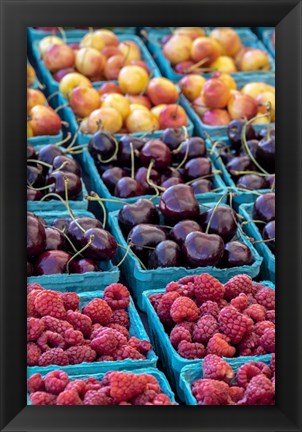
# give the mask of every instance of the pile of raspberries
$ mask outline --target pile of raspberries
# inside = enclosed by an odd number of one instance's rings
[[[101,381],[93,377],[85,379],[78,379],[70,380],[68,374],[61,370],[55,370],[48,373],[44,378],[38,373],[34,374],[28,379],[27,386],[32,405],[174,405],[166,394],[163,393],[157,380],[153,375],[145,374],[137,374],[125,372],[114,371],[106,373]]]
[[[248,275],[243,274],[235,276],[224,285],[211,275],[205,274],[185,277],[176,282],[170,282],[166,287],[165,294],[155,294],[150,297],[150,301],[170,338],[171,343],[180,356],[187,359],[195,359],[202,358],[208,354],[213,354],[223,357],[252,356],[262,355],[275,352],[275,290],[258,283],[254,283]]]
[[[203,378],[193,382],[191,388],[194,395],[199,405],[275,405],[275,354],[272,354],[272,358],[269,366],[262,362],[252,361],[242,365],[235,374],[231,366],[217,355],[209,354],[203,359],[202,364]]]
[[[141,340],[133,336],[129,338],[129,316],[127,310],[130,300],[130,295],[128,289],[120,283],[114,283],[105,288],[103,298],[94,298],[79,311],[80,297],[74,292],[62,293],[45,289],[38,284],[28,284],[27,292],[27,366],[41,366],[56,365],[63,366],[77,364],[84,362],[97,362],[129,359],[138,360],[145,359],[151,348],[150,342],[146,340]]]

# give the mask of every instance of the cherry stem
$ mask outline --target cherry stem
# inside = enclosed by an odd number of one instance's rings
[[[114,199],[102,198],[98,196],[98,198],[90,196],[85,196],[85,200],[86,199],[90,201],[97,201],[110,202],[126,205],[130,204],[128,202],[118,199]]]
[[[53,228],[58,231],[63,235],[64,235],[64,236],[71,246],[75,253],[77,253],[77,249],[76,248],[70,239],[64,231],[59,229],[60,228],[54,227],[56,226],[51,226],[51,228]]]
[[[212,144],[212,147],[210,151],[210,155],[212,155],[218,146],[219,149],[224,149],[224,148],[228,149],[229,153],[231,153],[230,147],[225,143],[221,141],[217,140],[219,141],[215,141],[214,144]],[[212,143],[212,141],[210,142]]]
[[[265,224],[267,223],[261,220],[246,220],[242,222],[241,225],[242,227],[242,225],[246,225],[252,223],[260,223]]]
[[[180,162],[176,168],[176,170],[178,170],[186,163],[189,152],[189,142],[188,142],[185,153],[184,157],[181,162]]]
[[[232,192],[228,192],[223,195],[222,196],[218,201],[213,208],[213,210],[207,225],[206,229],[205,234],[208,234],[210,227],[211,222],[218,206],[222,203],[223,199],[227,197]]]
[[[271,238],[271,239],[262,240],[252,241],[253,244],[257,244],[270,242],[275,241],[275,238]]]
[[[78,136],[79,132],[79,128],[78,128],[75,133],[73,138],[71,142],[67,147],[67,149],[68,149],[72,148]]]
[[[69,272],[69,266],[72,261],[78,256],[82,254],[87,248],[89,248],[92,243],[94,239],[94,234],[90,235],[88,243],[80,250],[72,256],[68,262],[67,261],[66,268],[68,274]]]
[[[105,207],[102,200],[97,193],[96,193],[92,191],[91,194],[91,196],[86,196],[85,198],[89,201],[95,201],[90,199],[92,197],[97,199],[97,201],[101,208],[103,213],[103,227],[105,228],[107,220],[107,215]]]
[[[84,228],[77,222],[74,216],[72,211],[71,210],[69,205],[68,192],[68,178],[66,177],[64,177],[64,181],[65,195],[65,205],[67,209],[68,212],[73,220],[80,230],[84,233],[86,232]]]
[[[133,144],[134,143],[130,142],[131,156],[131,178],[134,179],[135,169],[135,164],[134,153]]]
[[[34,163],[39,164],[46,167],[50,168],[54,167],[52,165],[42,161],[34,159],[27,159],[27,163]]]
[[[147,269],[143,263],[139,258],[133,251],[131,248],[133,245],[130,239],[128,246],[126,247],[118,243],[118,247],[119,247],[125,250],[126,252],[124,256],[121,261],[117,264],[117,268],[118,267],[123,263],[130,251],[131,249],[131,251],[135,257],[136,258],[143,269],[143,270],[147,270]]]
[[[152,159],[148,167],[146,176],[146,180],[149,185],[154,188],[157,193],[157,195],[159,195],[159,191],[165,191],[166,189],[156,185],[153,182],[150,178],[151,172],[154,165],[155,161],[156,160]]]
[[[275,178],[274,176],[274,180],[272,184],[271,191],[274,192],[275,190]]]
[[[267,174],[256,172],[258,171],[241,171],[233,170],[229,170],[230,173],[236,175],[243,175],[252,174],[264,177],[267,177]]]
[[[112,139],[114,140],[115,146],[115,150],[113,154],[110,158],[106,160],[102,160],[101,156],[98,153],[98,160],[102,163],[106,164],[109,163],[116,158],[119,149],[119,145],[118,142],[114,136],[112,134]]]
[[[68,132],[66,137],[62,140],[54,144],[57,146],[60,146],[64,144],[71,138],[72,134],[69,132]]]

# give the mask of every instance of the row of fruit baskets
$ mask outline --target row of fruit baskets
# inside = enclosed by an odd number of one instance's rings
[[[77,28],[41,27],[28,29],[27,99],[27,402],[31,405],[275,405],[275,48],[274,28],[183,27],[179,28]]]

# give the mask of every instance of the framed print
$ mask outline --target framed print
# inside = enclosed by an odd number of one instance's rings
[[[1,1],[1,282],[1,431],[41,430],[112,431],[240,430],[293,432],[301,430],[301,99],[301,1],[124,1]],[[25,126],[25,87],[27,96]]]

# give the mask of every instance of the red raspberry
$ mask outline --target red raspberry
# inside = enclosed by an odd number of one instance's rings
[[[275,373],[275,353],[273,353],[272,356],[270,364],[271,371],[274,373]]]
[[[252,355],[254,356],[258,356],[265,355],[266,353],[266,351],[259,345],[258,347],[252,350]]]
[[[171,317],[175,323],[178,323],[182,321],[188,321],[193,322],[197,321],[199,313],[198,307],[197,306],[194,301],[187,297],[178,297],[173,303],[171,307],[170,312]]]
[[[92,331],[90,336],[90,340],[92,340],[97,337],[101,330],[105,329],[107,327],[102,326],[99,324],[94,324],[92,327]],[[94,327],[97,325],[99,327]]]
[[[84,397],[84,405],[100,405],[105,406],[112,405],[112,399],[109,395],[108,397],[102,388],[98,390],[91,390],[87,391]]]
[[[67,349],[65,352],[68,357],[69,360],[69,364],[79,364],[85,362],[91,362],[95,361],[96,357],[96,352],[90,347],[86,345],[82,345],[84,346],[73,346]]]
[[[73,326],[75,330],[78,330],[82,332],[85,337],[89,337],[91,333],[92,327],[92,322],[89,316],[86,315],[79,312],[68,310],[66,316],[66,320]]]
[[[266,313],[266,320],[270,321],[275,324],[275,310],[268,310]]]
[[[195,382],[192,389],[193,389],[194,393],[193,393],[197,400],[199,405],[228,405],[231,401],[229,393],[229,386],[224,382],[211,379],[200,379]]]
[[[267,286],[264,285],[259,283],[253,282],[252,294],[254,297],[256,293],[261,289]]]
[[[171,332],[170,335],[170,339],[172,346],[176,349],[177,349],[180,342],[184,340],[188,342],[192,342],[192,339],[191,334],[188,330],[183,327],[174,327]]]
[[[152,346],[150,342],[146,340],[141,340],[134,336],[130,338],[128,342],[128,345],[134,348],[139,352],[144,355],[147,355],[150,350],[151,350]]]
[[[194,297],[194,286],[192,282],[190,282],[186,284],[181,284],[178,282],[170,282],[166,287],[166,293],[171,292],[177,292],[182,296],[184,296],[192,298]]]
[[[263,373],[270,376],[270,370],[267,365],[261,362],[249,362],[244,364],[239,368],[237,372],[236,379],[237,384],[241,387],[246,388],[251,379],[256,376]]]
[[[232,357],[235,355],[236,349],[232,346],[229,344],[230,340],[228,337],[222,334],[218,333],[214,334],[207,344],[207,353],[210,354],[215,354],[222,357]]]
[[[202,362],[203,378],[207,378],[217,380],[221,380],[230,383],[234,377],[234,373],[231,366],[224,360],[220,357],[212,354],[208,354],[203,360]]]
[[[69,382],[69,378],[67,373],[61,370],[55,370],[46,374],[44,380],[46,391],[52,394],[57,395],[61,393],[65,388]]]
[[[241,293],[249,294],[252,293],[253,285],[251,277],[245,274],[240,274],[242,275],[237,275],[235,276],[231,279],[224,285],[225,289],[225,294],[224,296],[226,300],[230,300],[236,297]]]
[[[65,352],[60,348],[54,348],[47,351],[40,356],[39,361],[39,366],[57,365],[61,366],[65,366],[69,364],[68,356],[66,352]]]
[[[78,405],[83,405],[83,403],[78,393],[74,390],[66,390],[59,394],[59,395],[57,398],[57,403],[55,404],[65,406],[67,405],[69,406]]]
[[[196,324],[194,322],[184,321],[183,322],[176,324],[174,328],[178,328],[180,327],[185,329],[189,331],[191,335],[194,330]]]
[[[119,324],[115,323],[111,323],[106,327],[114,329],[121,333],[128,339],[129,337],[129,333],[127,329],[123,326]]]
[[[244,389],[244,388],[236,386],[232,386],[230,387],[229,388],[229,394],[233,402],[237,403],[239,400],[243,398],[245,390]]]
[[[72,329],[73,328],[71,324],[67,321],[58,319],[50,316],[45,316],[41,318],[41,322],[43,322],[45,329],[51,331],[55,333],[59,333],[62,336],[64,336],[66,330],[71,328]]]
[[[255,349],[259,346],[260,338],[255,332],[251,331],[245,334],[240,342],[238,346],[239,355],[243,355],[244,356],[248,355],[252,355],[254,349]]]
[[[176,292],[170,292],[165,294],[164,294],[159,302],[157,310],[157,313],[162,323],[166,325],[170,325],[174,323],[171,317],[170,312],[172,305],[175,300],[181,296]]]
[[[219,308],[220,311],[223,307],[230,305],[229,304],[225,299],[220,299],[217,303],[217,304]]]
[[[112,314],[111,320],[111,324],[118,324],[126,328],[127,329],[129,329],[130,323],[129,316],[126,310],[114,310]]]
[[[73,390],[77,392],[81,398],[83,398],[86,391],[86,386],[84,381],[80,379],[75,379],[77,380],[71,381],[69,382],[66,387],[65,390]]]
[[[157,309],[159,302],[163,295],[164,294],[154,294],[149,297],[149,300],[155,310],[156,312],[157,310]]]
[[[127,309],[129,305],[130,301],[130,294],[127,288],[123,285],[119,283],[113,283],[105,288],[103,298],[108,304],[111,308],[112,310],[121,309]]]
[[[132,400],[133,405],[140,406],[140,405],[144,405],[149,402],[153,402],[154,398],[157,396],[157,392],[156,392],[153,390],[145,390],[145,391],[136,397]]]
[[[260,305],[264,306],[267,310],[271,310],[275,309],[275,291],[272,289],[267,287],[263,287],[255,294],[255,298]]]
[[[264,333],[260,338],[260,345],[264,348],[267,353],[274,353],[275,351],[275,329],[267,329]]]
[[[267,405],[271,404],[275,395],[275,391],[271,380],[264,375],[260,374],[253,377],[247,386],[243,399],[239,403],[246,405]]]
[[[211,314],[214,318],[218,318],[219,310],[220,310],[218,305],[217,303],[210,300],[208,300],[201,305],[199,309],[200,313],[200,316]]]
[[[99,359],[98,357],[96,361],[99,362],[109,361],[113,361],[115,360],[113,356],[107,355],[102,355],[104,356],[100,356]]]
[[[184,340],[179,343],[178,348],[178,352],[181,357],[188,359],[198,359],[203,358],[205,354],[205,350],[204,345],[203,345],[199,343],[192,343]]]
[[[195,276],[186,276],[178,280],[178,283],[182,285],[186,285],[190,283],[194,283]]]
[[[74,292],[67,292],[65,293],[61,293],[61,297],[63,300],[64,306],[66,311],[68,310],[72,310],[74,311],[79,309],[80,302],[80,298],[78,294]]]
[[[259,336],[261,337],[267,329],[275,329],[275,325],[272,322],[268,321],[262,321],[260,322],[255,324],[254,329],[255,333]]]
[[[128,345],[125,345],[117,350],[115,354],[115,359],[118,360],[132,359],[133,360],[141,360],[145,359],[145,356],[142,354],[136,349]]]
[[[172,403],[170,399],[166,394],[162,393],[160,393],[155,397],[153,401],[153,405],[172,405]]]
[[[112,311],[111,307],[107,304],[107,302],[99,298],[94,298],[94,299],[84,306],[82,312],[89,317],[90,317],[93,323],[100,323],[101,325],[105,325],[110,323],[112,315]]]
[[[76,330],[69,328],[71,329],[66,330],[64,334],[65,341],[67,345],[71,346],[75,346],[82,345],[84,342],[84,338],[83,333],[78,330]]]
[[[38,392],[31,393],[30,398],[32,405],[56,405],[56,396],[42,391],[36,391]]]
[[[247,308],[248,306],[248,298],[246,294],[242,293],[240,293],[239,296],[238,296],[234,298],[229,303],[239,311],[241,312]]]
[[[27,365],[30,366],[34,366],[38,365],[40,356],[41,356],[41,351],[39,347],[34,343],[33,342],[29,342],[28,344],[27,342]]]
[[[54,291],[44,290],[39,292],[35,299],[34,305],[36,310],[39,314],[41,316],[49,315],[59,319],[64,319],[66,315],[66,311],[64,305],[64,303],[59,293]]]
[[[216,302],[224,297],[224,292],[225,290],[223,285],[217,279],[210,275],[206,273],[194,277],[194,290],[195,296],[199,305],[208,300],[214,301]]]
[[[96,351],[97,354],[102,355],[109,355],[113,354],[116,350],[118,346],[119,342],[116,336],[116,332],[112,329],[106,328],[105,329],[101,329],[99,335],[98,333],[98,337],[94,338],[91,343],[91,348]]]
[[[258,304],[252,304],[246,309],[245,309],[243,313],[253,319],[254,322],[258,322],[263,321],[265,320],[266,312],[265,308],[262,306]]]
[[[236,309],[232,306],[227,306],[220,311],[218,318],[220,329],[225,335],[229,337],[232,343],[236,344],[240,342],[246,332],[250,330],[253,324],[252,320],[246,316],[242,314]]]
[[[98,390],[102,388],[103,386],[101,382],[95,378],[94,377],[90,377],[84,381],[85,385],[86,392],[92,390]]]
[[[35,300],[37,296],[42,290],[40,289],[34,289],[28,293],[27,298],[27,317],[34,317],[39,318],[40,316],[38,312],[36,311],[35,306]]]
[[[27,319],[27,342],[33,342],[37,340],[41,335],[43,332],[45,327],[43,323],[40,319],[32,317],[28,318]]]
[[[248,302],[248,306],[252,305],[253,304],[257,304],[257,302],[255,298],[254,298],[252,294],[248,294],[247,296]]]
[[[39,284],[37,283],[33,283],[31,284],[27,284],[27,294],[28,294],[33,291],[35,290],[40,291],[45,289]]]
[[[37,344],[43,352],[50,350],[52,348],[60,348],[64,349],[65,347],[65,341],[63,337],[60,334],[52,332],[47,330],[38,338],[37,343]]]
[[[146,378],[142,375],[124,372],[114,371],[116,372],[110,372],[106,374],[110,384],[110,394],[114,401],[118,403],[124,401],[128,401],[134,398],[139,395],[145,390],[146,384]]]
[[[45,387],[43,379],[40,373],[34,373],[27,381],[27,389],[29,393],[31,393],[39,391],[45,391]]]
[[[217,320],[211,315],[203,315],[198,321],[195,326],[194,330],[192,334],[194,343],[195,342],[204,343],[207,343],[214,334],[219,332],[219,328]]]

